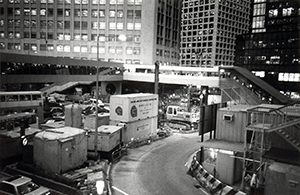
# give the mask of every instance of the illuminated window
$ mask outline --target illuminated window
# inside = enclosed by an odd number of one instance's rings
[[[87,53],[88,51],[88,47],[86,46],[81,46],[81,52],[83,53]]]
[[[288,8],[283,8],[282,13],[283,16],[291,16],[293,14],[294,10],[294,8],[292,7]]]
[[[101,46],[103,47],[99,47],[99,52],[100,54],[104,54],[105,52],[105,47]]]
[[[124,15],[123,10],[118,10],[117,13],[117,17],[123,17],[123,13]]]
[[[117,30],[123,30],[123,23],[117,23]]]
[[[97,47],[96,46],[92,46],[91,49],[91,53],[97,53]]]
[[[74,52],[80,52],[80,46],[74,46],[73,50],[74,48]]]
[[[99,41],[101,42],[105,42],[105,35],[104,34],[100,34],[99,37]]]
[[[271,9],[273,10],[269,10],[269,17],[272,18],[279,16],[278,15],[278,10],[276,9]]]
[[[47,15],[46,14],[46,9],[41,9],[40,11],[40,15],[43,16]]]
[[[108,41],[116,41],[116,35],[112,34],[109,34],[108,39]]]
[[[265,17],[263,16],[259,17],[254,17],[253,19],[252,28],[264,28],[265,24]]]
[[[105,17],[105,10],[99,10],[99,17]]]
[[[115,52],[115,47],[109,47],[109,53],[114,54]]]
[[[81,40],[81,35],[79,34],[74,34],[74,40]]]
[[[36,9],[32,9],[31,11],[31,15],[34,16],[38,15],[37,14],[37,10]]]
[[[135,35],[134,38],[134,42],[136,43],[140,43],[140,35]]]
[[[110,22],[109,25],[109,29],[112,30],[116,29],[116,23],[114,22]]]
[[[57,45],[57,51],[59,52],[63,52],[63,45]]]
[[[127,23],[127,30],[133,30],[134,26],[134,24],[132,23]]]
[[[123,52],[123,48],[121,47],[116,47],[116,53],[118,54],[122,54]]]
[[[116,15],[116,11],[114,10],[109,10],[109,17],[115,17]]]
[[[65,12],[65,17],[69,17],[71,14],[71,13],[70,9],[66,9]]]
[[[82,10],[81,16],[86,17],[88,16],[88,10],[84,9],[86,10]]]
[[[71,49],[69,48],[71,48],[70,45],[65,45],[64,48],[64,52],[70,52]]]
[[[20,9],[15,9],[14,15],[20,15],[21,13]]]
[[[97,18],[98,16],[98,12],[99,14],[98,10],[92,10],[91,15],[93,18]]]
[[[57,36],[58,41],[59,40],[63,40],[64,36],[63,33],[59,33]]]
[[[82,34],[81,36],[81,40],[88,41],[88,35],[86,34]]]
[[[105,22],[100,22],[100,27],[99,25],[100,29],[105,29]]]
[[[137,30],[141,30],[141,23],[135,23],[134,25],[134,29]]]
[[[261,4],[256,4],[254,5],[253,14],[254,16],[261,15],[265,15],[266,5],[265,3]]]
[[[6,45],[5,47],[5,43],[1,42],[0,45],[0,49],[5,49]]]
[[[64,40],[71,40],[71,35],[68,33],[64,35]]]
[[[57,21],[57,28],[59,29],[63,29],[63,28],[64,24],[63,26],[64,22],[62,21]]]
[[[126,54],[133,54],[133,50],[132,47],[127,47],[126,50]]]
[[[120,4],[118,5],[123,4],[124,4],[124,0],[117,0],[117,4]]]
[[[138,47],[134,47],[133,52],[133,54],[138,55],[140,54],[140,48]]]

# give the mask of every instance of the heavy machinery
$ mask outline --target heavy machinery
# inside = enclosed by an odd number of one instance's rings
[[[191,107],[193,108],[189,109],[185,106],[175,105],[169,105],[167,108],[166,114],[168,126],[171,128],[182,130],[192,130],[198,128],[198,124],[200,119],[200,113],[199,109],[196,109],[196,107]]]
[[[167,123],[170,128],[182,130],[193,130],[197,129],[199,124],[200,118],[200,106],[201,102],[206,104],[206,101],[204,101],[206,98],[204,94],[207,94],[208,88],[207,86],[201,86],[201,89],[195,86],[188,86],[188,87],[183,90],[182,90],[180,95],[176,95],[174,94],[170,96],[173,97],[177,97],[175,98],[170,98],[169,101],[170,102],[166,110],[166,115]]]

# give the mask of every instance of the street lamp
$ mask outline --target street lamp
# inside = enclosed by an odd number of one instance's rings
[[[98,75],[99,71],[99,35],[97,35],[97,59],[96,76],[96,107],[95,113],[96,111],[95,118],[95,138],[94,143],[95,157],[99,156],[98,155],[98,109],[99,93],[99,79]]]

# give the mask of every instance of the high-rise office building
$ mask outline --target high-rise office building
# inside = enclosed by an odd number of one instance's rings
[[[296,0],[253,0],[253,13],[251,31],[250,33],[237,37],[236,56],[235,65],[244,67],[251,71],[282,92],[295,98],[299,98],[300,92],[300,27],[299,23],[300,15],[300,2]]]
[[[181,0],[65,0],[0,0],[0,52],[47,56],[55,56],[94,60],[99,59],[105,61],[118,62],[132,64],[153,64],[157,61],[164,65],[178,65],[179,59],[179,41]]]
[[[183,0],[181,24],[181,35],[180,62],[182,66],[207,67],[226,65],[233,65],[234,61],[234,55],[236,35],[243,34],[249,30],[250,20],[250,0]]]

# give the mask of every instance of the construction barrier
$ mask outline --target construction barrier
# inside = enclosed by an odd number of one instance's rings
[[[235,190],[230,186],[224,184],[206,171],[202,166],[196,159],[194,157],[190,164],[190,166],[187,173],[188,174],[195,178],[204,189],[211,194],[226,195],[247,195],[244,192]]]

